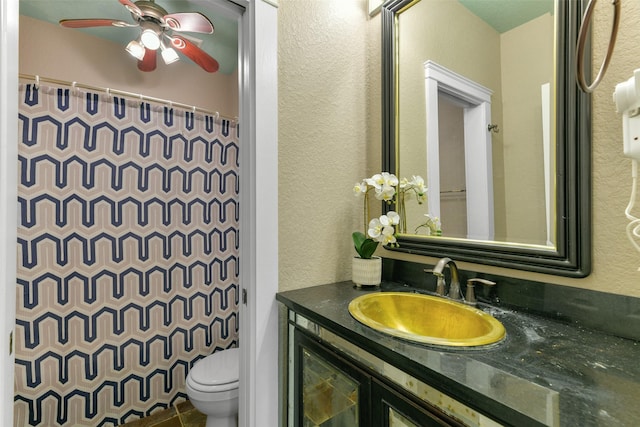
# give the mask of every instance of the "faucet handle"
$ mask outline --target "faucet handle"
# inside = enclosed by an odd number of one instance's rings
[[[497,283],[486,279],[478,278],[472,278],[467,280],[467,284],[472,283],[472,287],[474,283],[480,283],[484,285],[491,286],[497,285],[495,284]]]
[[[476,305],[477,301],[475,296],[474,287],[477,282],[483,285],[490,286],[495,286],[497,283],[486,279],[478,278],[473,278],[467,280],[465,303],[472,305]]]

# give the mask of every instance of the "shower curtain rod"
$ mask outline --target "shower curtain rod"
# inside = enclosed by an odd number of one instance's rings
[[[25,80],[31,80],[35,81],[36,87],[42,82],[65,86],[103,92],[108,95],[116,95],[138,100],[143,101],[148,101],[167,105],[171,107],[178,107],[183,109],[206,114],[219,118],[225,118],[238,124],[238,116],[232,118],[226,115],[222,115],[217,111],[214,112],[197,107],[181,103],[134,93],[120,90],[101,87],[66,81],[26,74],[19,73],[19,78]]]

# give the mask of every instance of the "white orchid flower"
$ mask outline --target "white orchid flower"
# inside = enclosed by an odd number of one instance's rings
[[[396,243],[396,240],[394,227],[390,226],[385,226],[382,231],[381,235],[376,239],[384,245]]]
[[[382,215],[378,218],[372,219],[369,224],[368,235],[375,240],[382,243],[384,245],[396,243],[394,224],[395,225],[399,223],[399,215],[393,211],[389,211],[386,215]]]
[[[420,176],[414,175],[412,178],[411,183],[412,187],[416,189],[418,193],[424,193],[426,190],[424,179]]]
[[[441,224],[440,225],[440,221],[439,217],[430,217],[432,216],[428,214],[424,214],[424,215],[427,219],[427,222],[435,227],[439,228]]]
[[[375,187],[375,195],[376,199],[385,201],[389,201],[393,199],[393,198],[396,193],[395,187],[384,184],[379,188]]]
[[[356,183],[353,188],[354,194],[357,197],[366,193],[368,187],[366,182],[361,182],[363,183]]]
[[[388,219],[390,225],[395,225],[399,224],[400,220],[400,217],[398,213],[394,211],[390,211],[388,212],[387,212],[386,216]]]
[[[376,188],[381,188],[384,186],[394,186],[394,187],[398,185],[398,178],[393,174],[386,172],[381,172],[383,173],[373,175],[372,177],[365,180],[368,184]]]
[[[377,240],[377,239],[382,233],[384,226],[378,218],[373,218],[369,223],[368,231],[368,235],[372,238]]]
[[[365,182],[369,185],[373,186],[375,188],[381,188],[384,183],[384,179],[381,174],[376,174],[369,178],[365,179]]]
[[[405,200],[409,200],[415,198],[421,204],[427,200],[427,189],[423,178],[418,175],[413,175],[410,180],[403,178],[399,179],[396,175],[386,172],[382,172],[364,179],[362,183],[356,183],[353,189],[355,195],[358,196],[364,194],[365,198],[364,212],[365,222],[368,215],[368,200],[367,198],[369,189],[373,188],[373,192],[376,199],[387,202],[387,204],[395,203],[399,210],[404,209]],[[370,240],[388,245],[397,246],[395,227],[400,224],[401,216],[396,212],[390,210],[387,214],[371,220],[366,228],[366,233]],[[426,223],[420,226],[427,226]]]
[[[398,185],[398,178],[393,174],[391,174],[387,172],[384,172],[381,174],[384,180],[384,183],[389,186],[394,186],[394,187]]]
[[[407,199],[411,199],[415,195],[417,201],[420,205],[427,200],[427,189],[425,186],[424,180],[421,176],[413,175],[411,181],[409,181],[405,190],[405,197]],[[411,192],[406,193],[406,191],[411,190]]]

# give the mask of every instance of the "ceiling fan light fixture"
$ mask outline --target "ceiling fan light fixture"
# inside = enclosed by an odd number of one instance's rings
[[[168,64],[178,61],[183,57],[190,60],[207,72],[213,73],[219,70],[219,63],[204,50],[200,47],[203,41],[182,32],[193,33],[212,34],[214,30],[213,25],[207,17],[199,12],[187,12],[169,13],[152,0],[118,0],[132,15],[134,23],[113,19],[103,18],[81,19],[60,19],[60,25],[67,28],[117,27],[138,28],[138,36],[127,44],[126,51],[138,60],[138,70],[145,72],[155,71],[157,63],[157,53],[159,49],[164,62]]]
[[[150,21],[144,21],[139,24],[142,30],[140,37],[140,40],[143,46],[148,49],[152,50],[156,50],[160,48],[161,40],[161,33],[160,29],[158,25]]]
[[[167,65],[177,61],[179,60],[179,57],[177,53],[174,49],[170,47],[166,47],[164,43],[162,43],[161,46],[161,53],[163,60]]]
[[[139,60],[143,60],[145,53],[145,48],[140,42],[136,40],[131,40],[128,44],[126,48],[127,52],[129,52],[131,55]]]
[[[160,46],[160,38],[156,31],[152,29],[144,29],[141,34],[140,39],[143,45],[147,48],[153,50],[157,50]]]

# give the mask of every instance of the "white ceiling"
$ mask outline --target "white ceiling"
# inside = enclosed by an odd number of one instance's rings
[[[210,35],[197,33],[186,33],[184,34],[203,40],[200,48],[217,60],[220,66],[219,73],[230,74],[236,70],[238,59],[238,29],[237,22],[214,11],[212,3],[206,0],[157,0],[156,3],[170,13],[183,12],[199,12],[207,16],[214,26],[214,33]],[[57,24],[61,19],[102,18],[109,18],[134,23],[130,13],[116,0],[20,0],[20,14],[51,23]],[[104,27],[88,29],[68,29],[68,31],[82,31],[123,45],[123,50],[127,43],[138,36],[139,28]]]

